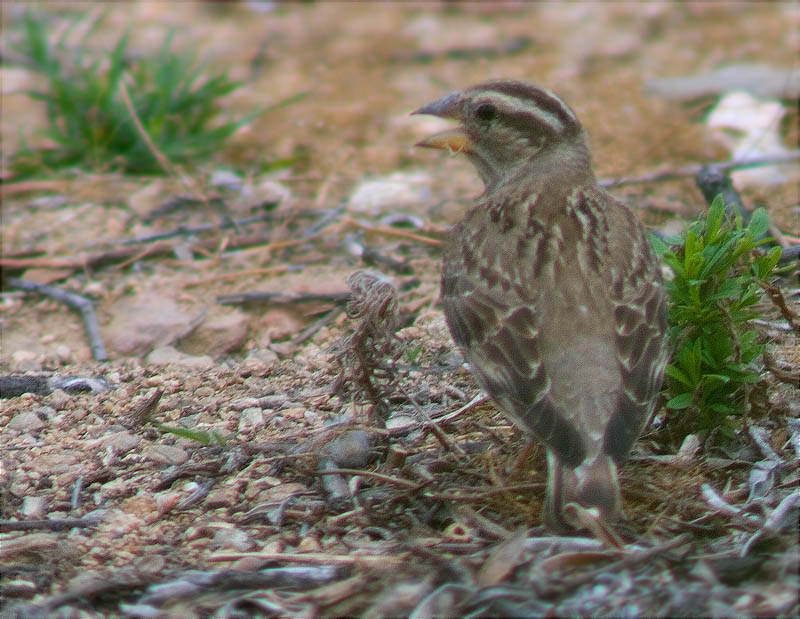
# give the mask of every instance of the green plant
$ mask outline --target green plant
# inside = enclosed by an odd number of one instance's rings
[[[227,445],[228,440],[215,430],[209,432],[177,427],[164,424],[156,424],[156,428],[167,434],[171,434],[183,438],[198,442],[204,445],[210,445],[214,444],[223,446]]]
[[[123,35],[110,53],[101,55],[90,51],[86,41],[102,21],[102,16],[92,24],[76,47],[67,47],[67,34],[84,19],[78,18],[53,46],[48,42],[46,25],[27,11],[24,18],[24,34],[14,50],[25,56],[33,69],[47,77],[47,87],[40,91],[28,91],[28,96],[46,103],[48,126],[41,133],[56,145],[49,148],[29,148],[25,143],[11,161],[11,167],[19,175],[34,174],[42,169],[81,165],[97,169],[120,169],[125,172],[148,173],[163,171],[131,113],[130,107],[155,148],[173,162],[185,162],[219,150],[226,139],[264,109],[235,121],[217,122],[220,111],[219,100],[242,85],[223,74],[204,77],[204,66],[190,52],[178,53],[171,50],[173,34],[167,34],[162,46],[154,55],[132,60],[126,53],[130,33]],[[124,100],[123,85],[129,96],[131,106]]]
[[[416,346],[408,346],[403,349],[403,353],[408,362],[413,365],[416,364],[422,349],[421,344]]]
[[[701,218],[689,227],[684,236],[670,247],[669,243],[654,238],[654,246],[675,275],[668,283],[670,336],[674,355],[667,369],[667,408],[672,411],[668,423],[677,433],[708,432],[715,428],[728,437],[733,433],[733,417],[745,414],[747,386],[760,380],[756,363],[765,349],[749,321],[757,315],[752,307],[764,297],[761,285],[773,272],[781,253],[779,246],[766,251],[756,249],[770,240],[764,237],[769,225],[765,209],[754,210],[748,226],[744,226],[738,212],[734,221],[726,214],[722,196],[716,196],[706,218]]]

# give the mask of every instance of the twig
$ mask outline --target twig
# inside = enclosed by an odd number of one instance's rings
[[[658,172],[653,172],[637,176],[620,177],[615,179],[604,179],[599,182],[600,186],[607,187],[673,180],[696,176],[704,166],[720,170],[727,170],[771,165],[789,162],[800,158],[800,151],[796,150],[782,154],[737,161],[715,162],[709,164],[695,165],[665,170]]]
[[[614,566],[603,566],[576,577],[561,582],[549,583],[561,592],[572,590],[578,587],[592,582],[599,576],[609,572],[618,573],[622,570],[650,560],[656,557],[662,556],[669,551],[691,542],[691,535],[687,533],[678,536],[663,544],[647,549],[635,551],[625,555]]]
[[[505,486],[492,487],[486,490],[469,493],[441,492],[423,492],[424,498],[437,500],[445,502],[450,501],[462,501],[466,502],[479,501],[484,501],[493,496],[501,494],[510,494],[535,491],[538,492],[544,490],[545,483],[525,483],[523,484],[513,484]]]
[[[0,198],[9,197],[20,193],[50,191],[58,191],[64,187],[63,181],[22,181],[22,182],[6,184],[0,184]]]
[[[49,258],[8,258],[0,257],[0,266],[11,269],[40,268],[65,268],[82,269],[127,260],[134,256],[152,257],[158,255],[169,254],[174,251],[175,243],[168,241],[158,241],[145,250],[140,246],[132,246],[120,247],[105,251],[79,254],[70,256]],[[264,232],[255,234],[236,236],[232,238],[227,248],[230,251],[242,248],[251,248],[262,249],[266,247],[284,246],[298,243],[298,241],[292,242],[270,244],[271,232]],[[200,252],[207,251],[213,252],[218,248],[219,240],[211,238],[200,241],[189,246],[192,251]]]
[[[102,361],[107,359],[107,353],[102,338],[92,302],[85,297],[50,286],[17,278],[8,278],[7,283],[13,287],[30,292],[34,292],[54,299],[79,311],[82,317],[94,360]]]
[[[288,294],[273,292],[251,292],[249,293],[240,293],[224,295],[217,297],[217,302],[222,305],[234,305],[255,302],[260,302],[276,304],[290,304],[314,302],[323,302],[334,303],[338,305],[344,305],[351,297],[350,292],[323,293],[288,293]]]
[[[230,222],[224,222],[220,224],[206,224],[194,226],[179,226],[176,228],[168,231],[116,241],[120,245],[129,245],[145,243],[183,236],[188,236],[205,232],[213,231],[223,228],[232,228],[241,229],[242,226],[260,222],[269,221],[275,218],[274,214],[268,213],[257,216],[235,220]],[[279,202],[268,202],[263,205],[277,205]]]
[[[792,385],[800,390],[800,372],[788,370],[780,367],[773,356],[766,351],[765,351],[762,356],[766,368],[780,381]]]
[[[456,452],[460,455],[465,455],[464,449],[447,436],[447,435],[423,408],[419,405],[411,394],[409,394],[402,384],[398,383],[398,388],[412,404],[417,412],[424,419],[424,426],[431,430],[431,431],[443,447],[448,451]]]
[[[422,484],[415,482],[371,471],[348,468],[327,468],[316,472],[321,475],[354,475],[373,478],[384,482],[402,487],[411,490],[419,490]]]
[[[371,567],[380,569],[391,570],[406,565],[407,558],[403,556],[357,554],[339,555],[320,553],[286,553],[264,552],[247,552],[239,553],[222,552],[207,556],[209,562],[221,562],[234,561],[250,557],[278,563],[298,563],[311,565],[350,566]]]
[[[251,269],[230,273],[226,273],[188,281],[183,284],[184,288],[192,287],[223,280],[238,279],[254,275],[275,275],[287,272],[292,268],[288,265],[280,265],[279,267]]]
[[[781,291],[777,286],[767,282],[760,281],[759,284],[765,291],[773,303],[779,310],[790,326],[796,331],[800,331],[800,314],[789,308]]]
[[[131,100],[124,79],[119,80],[120,93],[133,122],[137,130],[153,155],[167,174],[181,181],[194,194],[203,202],[210,216],[214,213],[209,198],[204,191],[200,191],[194,179],[185,173],[182,169],[171,162],[163,153],[158,150],[141,122]],[[227,211],[227,207],[223,203],[223,218],[235,228],[235,224]],[[125,78],[131,78],[126,73]]]
[[[483,393],[480,393],[471,399],[469,402],[458,409],[449,413],[436,417],[437,421],[442,422],[449,422],[472,409],[473,408],[482,404],[488,401],[488,396]]]
[[[343,220],[343,224],[352,226],[369,232],[381,234],[387,236],[392,236],[415,241],[436,247],[442,247],[443,241],[398,229],[376,226],[348,217]]]
[[[130,98],[124,79],[119,80],[120,93],[124,103],[137,130],[153,155],[167,174],[175,178],[179,178],[185,184],[189,186],[194,184],[180,172],[168,159],[165,155],[158,150],[142,124],[134,107]]]
[[[413,272],[412,268],[406,261],[399,261],[387,256],[385,256],[378,251],[369,247],[361,246],[361,259],[368,265],[375,264],[385,266],[397,273],[407,275]]]
[[[247,249],[242,251],[243,254],[258,253],[268,254],[275,250],[288,248],[303,244],[309,241],[317,239],[327,233],[331,235],[340,224],[335,224],[331,226],[335,230],[328,230],[324,229],[298,239],[274,242],[268,242],[261,244],[255,244]]]
[[[786,262],[795,259],[800,259],[800,245],[793,245],[795,246],[786,247],[782,250],[779,262]]]
[[[340,304],[332,310],[327,312],[321,317],[305,329],[291,339],[292,343],[296,345],[302,344],[313,336],[317,331],[337,318],[344,310],[343,305]]]
[[[95,526],[101,521],[101,517],[97,516],[91,516],[86,518],[60,519],[41,519],[17,521],[0,520],[0,532],[17,531],[46,530],[59,531],[66,530],[78,527],[81,528]]]
[[[80,499],[84,484],[84,480],[83,476],[79,476],[76,480],[74,484],[73,489],[70,496],[70,508],[75,511],[80,505]]]

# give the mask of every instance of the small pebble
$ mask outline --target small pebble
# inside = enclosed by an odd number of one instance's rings
[[[42,372],[42,365],[38,355],[32,351],[22,350],[18,350],[11,354],[11,362],[12,370],[14,373],[37,372]]]
[[[239,419],[238,430],[241,433],[246,433],[264,426],[264,413],[261,407],[249,407],[242,411]]]
[[[10,430],[15,430],[20,432],[29,433],[35,432],[45,427],[45,424],[34,411],[25,411],[14,416],[6,427]]]
[[[33,496],[29,495],[24,497],[21,512],[26,518],[33,519],[43,519],[46,513],[48,503],[46,498],[42,496]]]
[[[71,398],[64,390],[60,389],[56,389],[50,394],[49,399],[49,403],[55,411],[61,411],[67,408]]]
[[[176,446],[164,445],[152,445],[147,451],[147,458],[151,461],[157,463],[171,466],[184,464],[189,458],[188,454],[182,449]]]

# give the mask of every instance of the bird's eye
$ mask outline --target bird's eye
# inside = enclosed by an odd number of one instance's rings
[[[477,107],[475,111],[475,115],[479,120],[486,121],[491,121],[496,115],[496,108],[493,104],[489,103],[484,103]]]

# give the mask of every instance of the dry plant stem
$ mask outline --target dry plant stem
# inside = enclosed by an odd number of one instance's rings
[[[667,552],[684,545],[692,541],[690,534],[683,534],[665,543],[649,549],[636,551],[625,555],[614,567],[616,572],[650,560],[663,555]],[[599,576],[609,571],[609,566],[603,566],[580,576],[575,578],[551,584],[561,589],[562,587],[568,590],[593,582]]]
[[[43,268],[65,268],[84,269],[121,261],[128,260],[133,256],[151,257],[173,253],[175,244],[169,241],[159,241],[144,250],[138,246],[119,247],[111,250],[80,254],[65,257],[45,258],[23,258],[17,259],[0,257],[0,266],[8,269]],[[270,244],[271,233],[267,232],[234,237],[228,249],[251,248],[259,249]],[[214,252],[220,243],[215,239],[207,239],[190,245],[191,250],[197,252],[205,251]]]
[[[275,275],[287,272],[289,268],[288,264],[270,268],[249,269],[232,273],[221,274],[195,280],[190,280],[183,284],[184,288],[193,287],[224,280],[239,279],[250,276],[269,275]]]
[[[346,475],[355,475],[372,478],[411,490],[419,490],[424,484],[417,483],[383,474],[359,469],[341,468],[328,468],[317,472],[320,475],[333,475],[337,474]]]
[[[775,306],[777,307],[792,329],[800,332],[800,314],[789,308],[781,291],[776,285],[765,282],[759,282],[759,284],[765,291]]]
[[[16,278],[8,278],[7,282],[10,286],[30,292],[34,292],[54,299],[79,311],[83,320],[90,347],[95,360],[102,361],[107,359],[107,353],[102,338],[92,302],[85,297],[50,286]]]
[[[22,193],[33,192],[56,191],[62,190],[64,186],[63,181],[24,181],[24,182],[5,184],[0,184],[0,199],[13,196]]]
[[[72,492],[70,498],[70,506],[72,510],[76,510],[80,507],[81,501],[81,494],[83,490],[84,478],[81,476],[76,479],[74,484]]]
[[[264,253],[268,254],[274,250],[283,249],[296,246],[321,237],[327,233],[333,235],[341,226],[341,224],[335,224],[327,228],[319,231],[299,239],[275,242],[267,242],[263,244],[255,244],[242,252],[242,254],[259,253]]]
[[[347,217],[342,222],[342,224],[352,226],[369,232],[411,240],[432,246],[439,247],[444,246],[441,240],[435,239],[398,229],[375,226]]]
[[[447,435],[431,417],[415,400],[399,382],[398,388],[412,404],[417,412],[424,420],[425,427],[429,428],[443,447],[448,451],[457,453],[463,456],[465,453],[462,447],[450,439]]]
[[[781,246],[782,249],[785,249],[791,246],[790,242],[782,232],[771,222],[768,225],[768,233],[772,236],[774,240],[777,245]]]
[[[211,562],[219,562],[234,561],[250,557],[283,563],[299,563],[313,565],[327,565],[360,566],[368,568],[388,569],[395,569],[404,565],[407,560],[407,556],[373,555],[336,555],[321,553],[294,553],[254,552],[252,553],[221,553],[208,556],[207,560]]]
[[[118,241],[118,245],[131,245],[152,242],[182,236],[188,236],[205,232],[216,230],[220,228],[227,228],[234,227],[238,229],[250,224],[271,221],[276,217],[272,214],[267,214],[235,220],[229,223],[215,224],[206,224],[195,226],[178,226],[177,228],[164,232],[138,237],[123,239]],[[279,202],[268,202],[261,204],[262,207],[267,205],[276,206]],[[100,245],[99,241],[96,245]]]
[[[515,533],[490,520],[467,505],[458,505],[453,509],[458,518],[482,531],[492,537],[503,540],[513,537]]]
[[[622,177],[613,179],[605,179],[598,182],[600,186],[607,187],[674,180],[696,176],[704,165],[693,165],[684,167],[669,169],[658,172],[653,172],[637,176]],[[783,154],[738,161],[714,162],[706,165],[721,170],[728,170],[764,166],[789,162],[800,158],[800,149]]]
[[[119,83],[121,95],[132,120],[138,131],[152,153],[166,173],[175,178],[180,180],[194,195],[198,196],[205,206],[209,215],[209,219],[214,220],[213,216],[214,212],[208,196],[205,191],[200,191],[196,183],[192,177],[186,174],[179,167],[172,164],[166,156],[158,150],[142,124],[136,112],[131,100],[125,83],[125,79],[120,79]],[[236,227],[235,223],[231,221],[226,212],[224,217],[227,221],[224,223],[231,223],[235,229]],[[126,74],[125,77],[130,79],[130,75]]]
[[[125,83],[125,79],[119,80],[120,93],[133,122],[140,135],[147,145],[153,155],[167,174],[175,178],[179,179],[186,185],[195,190],[193,182],[183,174],[169,161],[167,157],[156,148],[149,135],[142,124],[136,112],[131,100]],[[131,79],[130,75],[126,73],[125,78]]]
[[[121,270],[133,264],[150,256],[159,253],[157,248],[155,246],[151,246],[144,249],[114,267],[116,270]]]
[[[167,241],[158,241],[146,248],[127,246],[109,250],[63,257],[43,258],[8,258],[0,257],[0,267],[11,269],[40,268],[64,268],[83,269],[121,261],[127,266],[136,260],[174,253],[174,243]],[[348,218],[342,222],[336,223],[303,238],[278,242],[271,242],[272,232],[233,236],[227,249],[231,251],[241,249],[243,254],[269,252],[296,246],[321,237],[335,234],[344,225],[352,225],[373,232],[420,242],[434,246],[442,246],[441,241],[399,230],[369,226]],[[206,252],[215,253],[218,249],[219,242],[213,238],[190,244],[189,249],[198,253]]]
[[[240,304],[254,302],[261,302],[282,305],[289,305],[301,303],[317,302],[332,303],[339,305],[343,305],[349,300],[351,296],[349,292],[334,293],[291,293],[287,294],[272,292],[253,292],[218,296],[217,302],[224,305],[235,304]]]
[[[793,371],[785,369],[778,365],[775,359],[772,355],[765,351],[762,357],[766,368],[780,381],[791,385],[800,390],[800,371]]]
[[[338,306],[332,310],[327,312],[308,327],[292,338],[292,343],[297,344],[301,344],[312,338],[321,328],[329,324],[338,318],[338,316],[345,310],[340,306]]]
[[[527,483],[525,484],[516,484],[491,488],[485,491],[468,493],[456,494],[457,488],[450,493],[430,492],[425,492],[424,497],[444,501],[479,502],[496,495],[520,492],[541,492],[545,485],[544,483]]]
[[[466,413],[478,406],[487,402],[489,397],[484,393],[480,393],[473,397],[469,402],[458,409],[452,412],[436,417],[437,421],[442,422],[449,422]]]
[[[17,531],[27,531],[45,529],[45,530],[60,531],[68,530],[72,528],[82,528],[95,526],[102,520],[97,517],[88,517],[86,518],[58,519],[44,519],[17,521],[0,520],[0,532]]]

